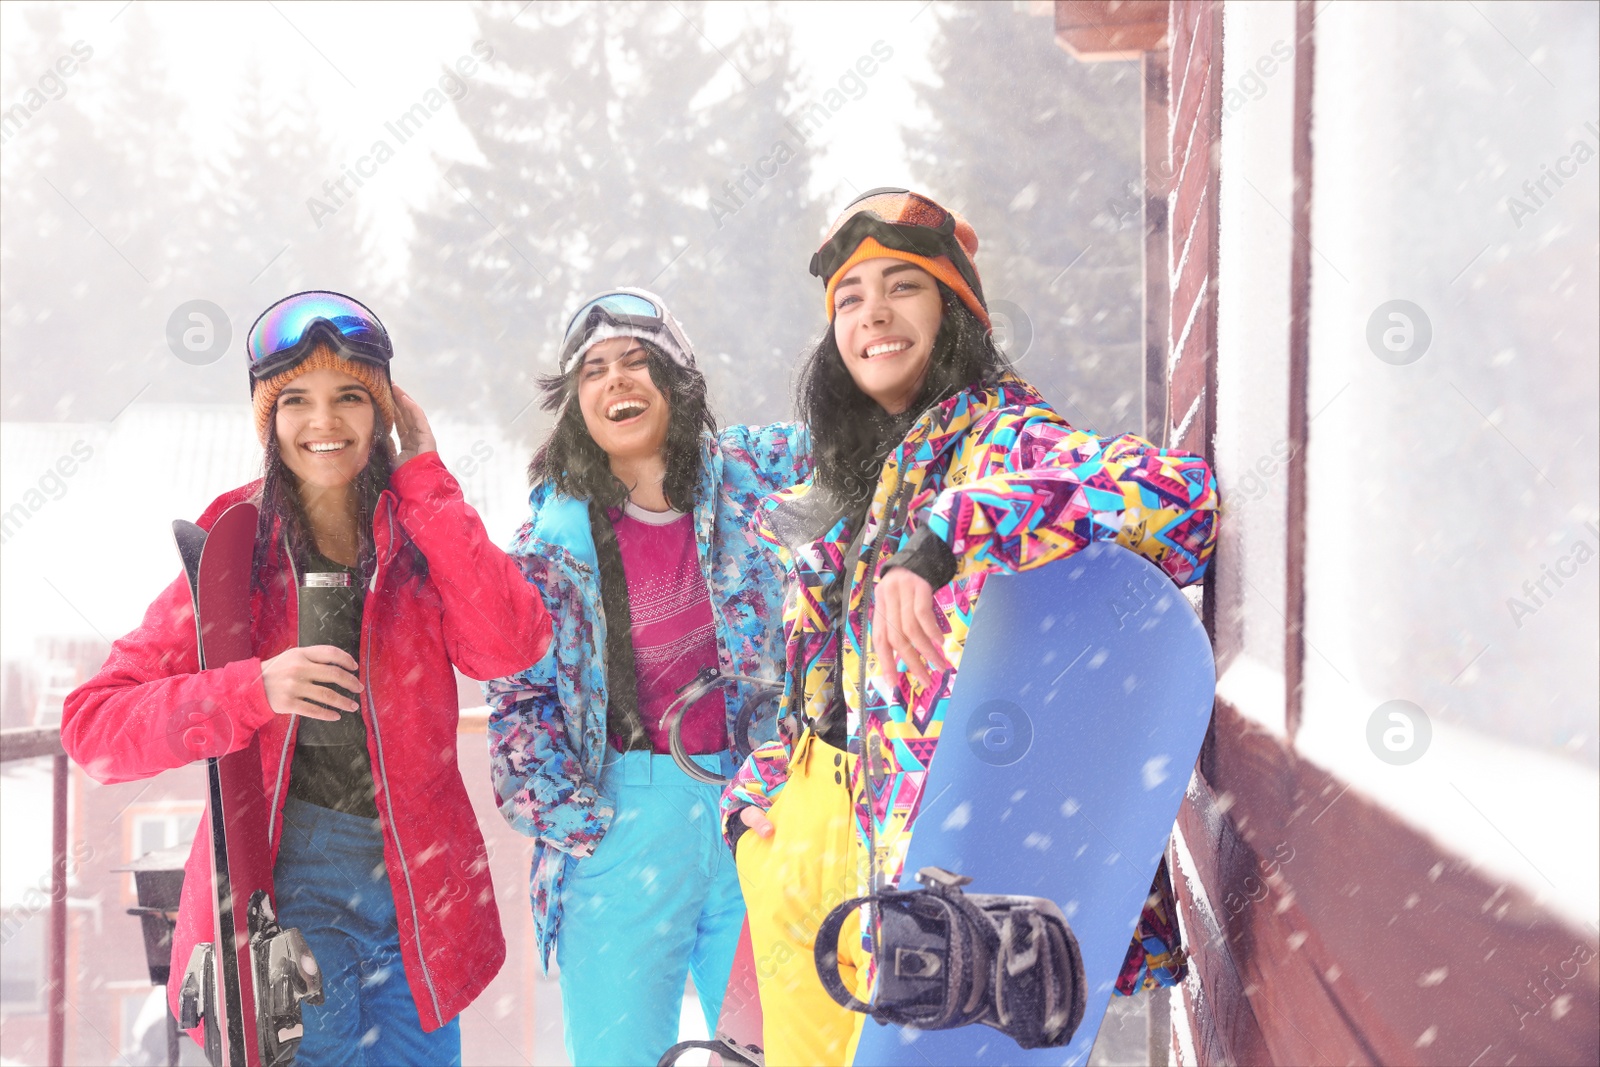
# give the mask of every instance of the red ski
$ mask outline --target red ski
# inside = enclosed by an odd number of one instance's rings
[[[190,1030],[203,1026],[207,1057],[217,1067],[288,1067],[302,1035],[300,1002],[322,1003],[320,974],[299,930],[283,930],[276,921],[272,882],[269,798],[263,788],[259,742],[254,736],[245,748],[207,760],[208,810],[199,832],[209,835],[214,911],[213,942],[196,946],[183,973],[179,1024]],[[193,598],[202,671],[252,657],[250,590],[258,511],[253,503],[238,503],[222,514],[209,532],[181,519],[172,525]]]

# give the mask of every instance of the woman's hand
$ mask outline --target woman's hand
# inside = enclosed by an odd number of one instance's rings
[[[392,391],[396,404],[397,430],[400,442],[400,451],[397,458],[397,467],[418,456],[436,450],[436,443],[426,416],[421,407],[408,393],[397,385],[391,385]]]
[[[360,712],[359,703],[316,683],[334,684],[350,692],[359,693],[362,687],[356,660],[336,646],[321,645],[292,648],[264,662],[262,672],[268,703],[278,714],[297,715],[324,721],[338,721],[340,714],[327,708],[336,708],[351,712]],[[319,707],[309,701],[315,701],[329,707]]]
[[[931,584],[907,568],[897,567],[881,576],[876,584],[871,634],[872,643],[878,654],[878,677],[886,694],[894,692],[898,673],[897,660],[903,661],[909,673],[925,688],[932,687],[932,670],[947,670],[951,667],[942,650],[943,635]]]
[[[753,805],[745,806],[740,812],[739,816],[743,823],[752,832],[765,839],[770,839],[775,831],[775,826],[761,809]]]

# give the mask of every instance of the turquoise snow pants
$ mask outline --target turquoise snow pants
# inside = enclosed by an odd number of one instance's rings
[[[694,781],[680,770],[670,755],[609,751],[598,789],[615,804],[615,818],[592,856],[568,866],[562,891],[563,916],[556,951],[562,997],[565,1046],[574,1067],[605,1065],[652,1067],[678,1038],[686,974],[692,974],[708,1032],[714,1032],[745,915],[737,873],[717,825],[720,788]],[[697,763],[727,776],[733,770],[725,755],[694,756]]]

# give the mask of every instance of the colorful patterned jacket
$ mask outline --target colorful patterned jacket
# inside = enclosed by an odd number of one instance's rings
[[[531,515],[508,549],[528,581],[541,591],[556,631],[548,653],[523,673],[485,683],[492,782],[502,814],[514,829],[535,839],[530,890],[541,966],[546,969],[561,926],[561,889],[568,866],[590,856],[609,826],[615,809],[597,787],[607,745],[606,625],[587,502],[562,495],[543,483],[530,492]],[[761,498],[808,476],[811,467],[808,434],[795,424],[729,427],[716,436],[704,433],[700,492],[694,518],[698,554],[715,616],[721,672],[773,678],[780,675],[784,570],[772,551],[749,530]],[[731,737],[733,718],[745,698],[744,686],[730,686],[727,704]]]
[[[1021,571],[1066,557],[1094,540],[1114,540],[1154,561],[1180,586],[1202,578],[1214,544],[1217,495],[1213,475],[1203,458],[1159,449],[1131,434],[1107,440],[1072,428],[1023,379],[1008,375],[1000,384],[974,386],[925,413],[883,465],[848,588],[842,640],[823,593],[842,568],[856,533],[808,482],[775,496],[764,507],[759,528],[782,555],[796,584],[785,614],[787,674],[782,715],[794,716],[803,682],[805,718],[817,720],[842,685],[851,751],[862,753],[864,739],[876,733],[888,762],[887,786],[869,812],[861,780],[867,761],[857,760],[856,797],[861,889],[865,892],[869,818],[877,840],[880,880],[898,886],[914,817],[941,729],[953,677],[935,670],[930,691],[903,674],[890,701],[872,679],[878,666],[864,635],[863,601],[891,556],[904,550],[920,530],[943,543],[946,560],[953,557],[955,577],[935,590],[947,659],[958,671],[970,616],[989,573]],[[791,725],[781,740],[758,747],[723,793],[723,829],[745,804],[768,810],[787,779]],[[1164,924],[1160,908],[1147,909],[1134,950]],[[1132,981],[1143,982],[1150,969],[1178,965],[1157,955]]]

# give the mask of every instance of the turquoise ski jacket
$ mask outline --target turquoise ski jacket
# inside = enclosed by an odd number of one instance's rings
[[[568,867],[590,856],[608,828],[614,809],[597,787],[607,745],[606,624],[587,503],[540,484],[530,492],[531,515],[508,548],[524,577],[540,591],[554,626],[554,637],[545,656],[529,670],[485,683],[492,781],[500,811],[514,829],[535,839],[530,889],[541,967],[546,969],[561,926],[561,889]],[[804,480],[811,472],[809,433],[793,423],[738,427],[702,435],[702,476],[694,520],[698,554],[715,617],[721,673],[778,679],[784,672],[782,620],[785,570],[770,547],[750,529],[763,497]],[[732,684],[727,701],[730,737],[737,708],[757,695]]]

